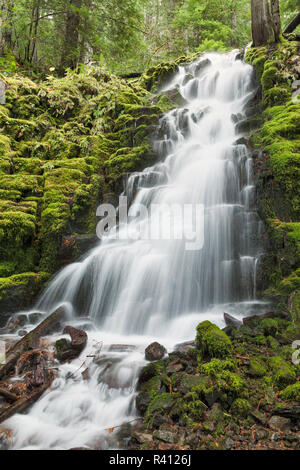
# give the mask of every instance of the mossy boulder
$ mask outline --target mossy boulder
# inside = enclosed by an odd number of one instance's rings
[[[204,321],[197,326],[196,345],[197,350],[205,357],[209,357],[226,358],[232,354],[232,344],[230,338],[221,330],[215,325],[208,321]]]
[[[173,406],[175,405],[176,401],[176,400],[180,396],[177,394],[164,393],[162,394],[154,397],[151,401],[147,409],[146,416],[146,420],[147,418],[149,419],[156,413],[164,414],[168,414]]]
[[[24,274],[15,275],[5,278],[0,278],[0,311],[3,311],[7,313],[13,313],[19,310],[23,310],[30,305],[37,294],[46,281],[49,279],[49,274],[45,273],[22,273]]]
[[[252,376],[253,377],[262,377],[267,374],[267,369],[263,361],[258,359],[251,359],[249,363],[248,375]]]
[[[261,327],[263,330],[265,336],[275,336],[278,330],[278,325],[275,319],[269,318],[265,318],[267,319],[263,319],[261,323]]]
[[[296,380],[296,373],[295,369],[293,365],[283,359],[279,356],[269,357],[268,364],[271,370],[272,376],[275,383],[278,387],[282,389],[286,385],[294,383]]]
[[[297,383],[287,386],[285,389],[280,392],[280,397],[284,400],[295,400],[299,402],[300,400],[300,382],[297,382]]]

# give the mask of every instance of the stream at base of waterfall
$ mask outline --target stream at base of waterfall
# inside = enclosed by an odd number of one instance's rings
[[[48,314],[60,305],[66,305],[70,314],[69,324],[87,330],[89,338],[87,347],[76,360],[59,366],[59,374],[51,387],[26,414],[13,416],[2,426],[11,430],[10,449],[71,449],[85,446],[98,449],[119,448],[127,444],[117,431],[110,433],[111,428],[133,422],[137,417],[135,404],[136,386],[140,369],[146,363],[144,350],[152,341],[159,341],[170,352],[178,343],[194,339],[196,325],[205,319],[224,327],[223,312],[240,317],[266,312],[268,305],[256,298],[257,270],[263,251],[261,241],[264,228],[255,210],[256,190],[254,182],[252,156],[246,145],[240,142],[236,124],[245,118],[246,106],[255,93],[252,68],[236,58],[238,50],[228,54],[208,53],[192,64],[180,68],[163,91],[178,89],[186,103],[184,107],[167,112],[160,120],[155,135],[154,147],[158,155],[158,163],[140,173],[133,173],[127,181],[125,194],[129,200],[149,208],[153,206],[199,204],[204,207],[204,244],[202,249],[188,251],[183,240],[150,240],[143,236],[145,231],[158,220],[151,214],[141,222],[132,216],[129,223],[135,239],[117,240],[108,232],[98,246],[78,262],[64,268],[54,279],[32,311]],[[88,367],[88,377],[83,378],[82,373]],[[50,337],[51,343],[59,337]]]

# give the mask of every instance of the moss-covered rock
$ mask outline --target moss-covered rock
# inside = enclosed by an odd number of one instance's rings
[[[251,359],[249,365],[249,367],[248,374],[253,377],[263,377],[267,372],[267,370],[265,364],[264,365],[263,361],[256,359]]]
[[[295,400],[300,401],[300,382],[298,382],[296,383],[288,386],[283,390],[280,393],[280,397],[284,400]]]
[[[299,61],[298,46],[296,42],[283,40],[280,44],[258,48],[249,48],[246,55],[246,60],[254,66],[258,80],[261,84],[263,99],[263,122],[260,130],[254,133],[252,140],[255,146],[264,152],[257,158],[255,165],[258,181],[258,203],[260,215],[264,220],[269,241],[268,252],[262,263],[262,288],[268,296],[278,299],[282,298],[285,303],[293,290],[299,289],[300,245],[299,227],[300,215],[299,209],[300,195],[299,177],[300,171],[300,142],[299,138],[300,104],[296,99],[292,99],[292,83],[299,78],[296,65]]]
[[[150,137],[154,127],[167,104],[154,100],[153,95],[147,91],[147,80],[143,79],[131,82],[104,73],[93,66],[78,74],[68,72],[64,78],[48,77],[45,81],[31,79],[24,75],[0,76],[6,85],[6,104],[0,107],[0,275],[4,277],[28,271],[54,273],[63,264],[60,252],[63,241],[70,236],[95,234],[97,222],[96,208],[102,202],[104,193],[115,193],[117,197],[123,191],[122,178],[123,174],[144,169],[153,163],[157,157],[152,149]],[[169,65],[153,71],[152,82],[175,69],[177,65]],[[24,203],[36,203],[32,210],[26,210]]]
[[[237,398],[233,403],[231,407],[231,410],[232,414],[240,418],[240,417],[244,417],[244,418],[248,416],[251,409],[251,406],[247,399]]]
[[[268,364],[272,372],[273,379],[276,384],[280,389],[287,385],[295,382],[297,377],[296,376],[296,372],[294,367],[289,363],[283,359],[279,356],[275,356],[268,359]]]
[[[215,325],[208,321],[204,321],[198,325],[197,330],[196,343],[196,347],[200,353],[204,356],[221,358],[225,358],[231,355],[232,351],[232,346],[231,341],[227,335]]]

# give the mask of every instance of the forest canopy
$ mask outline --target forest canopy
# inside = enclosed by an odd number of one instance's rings
[[[124,73],[133,71],[138,72],[151,65],[186,54],[208,50],[217,50],[222,51],[246,45],[251,39],[251,0],[65,0],[2,0],[0,14],[0,55],[6,55],[6,59],[1,58],[2,64],[13,69],[19,64],[23,67],[33,67],[38,71],[56,70],[62,74],[66,68],[74,69],[88,63],[93,62],[104,66],[113,72]],[[284,28],[299,10],[299,0],[280,0],[283,26]]]

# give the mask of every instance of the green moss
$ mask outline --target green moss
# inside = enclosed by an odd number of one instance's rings
[[[233,403],[231,407],[231,413],[235,416],[239,417],[240,418],[245,418],[248,416],[251,409],[251,406],[247,399],[237,398]]]
[[[275,383],[279,388],[283,388],[286,385],[294,383],[296,380],[296,374],[295,370],[291,364],[284,360],[280,356],[277,356],[269,358],[268,363],[272,373],[273,379]]]
[[[221,330],[217,326],[213,324],[208,321],[206,321],[199,324],[197,328],[196,347],[203,356],[225,358],[232,354],[232,345],[230,340],[228,336]]]
[[[168,414],[176,402],[176,400],[179,396],[178,394],[174,394],[164,393],[162,394],[154,397],[151,401],[148,407],[146,414],[146,420],[148,420],[152,417],[154,413]]]
[[[262,377],[267,374],[267,370],[263,361],[256,359],[251,359],[249,365],[248,374],[253,377]]]
[[[274,319],[268,318],[262,320],[261,325],[262,328],[265,336],[275,336],[277,331],[278,331],[278,327],[277,323]]]
[[[191,400],[190,399],[188,403],[183,403],[183,413],[190,419],[194,422],[199,422],[203,416],[207,408],[205,404],[200,400],[196,398],[197,394],[194,393]]]
[[[284,400],[295,400],[300,401],[300,382],[298,382],[296,383],[288,386],[283,390],[280,393],[280,397]]]
[[[70,345],[68,341],[64,338],[61,339],[56,341],[54,346],[56,350],[56,357],[60,360],[62,359],[63,353],[69,349],[70,349]]]
[[[206,375],[212,376],[213,377],[217,375],[219,373],[225,370],[228,370],[233,371],[236,369],[237,365],[233,360],[222,360],[214,358],[210,362],[203,364],[200,365],[200,372]]]
[[[253,140],[256,146],[264,151],[264,171],[259,173],[258,190],[258,199],[260,207],[260,212],[265,222],[270,242],[269,254],[265,257],[263,266],[265,291],[267,295],[277,296],[289,295],[293,290],[300,287],[299,278],[300,240],[299,236],[300,200],[300,142],[299,138],[300,126],[300,103],[291,102],[292,89],[291,85],[298,77],[294,65],[297,55],[297,42],[283,40],[275,47],[249,48],[245,59],[255,67],[258,79],[262,85],[264,112],[264,123],[261,129],[254,134]],[[283,227],[282,223],[291,223],[290,230],[287,226]]]
[[[0,310],[5,310],[7,313],[23,309],[30,305],[34,297],[48,279],[49,275],[45,273],[24,273],[22,274],[16,275],[6,278],[0,278]]]

